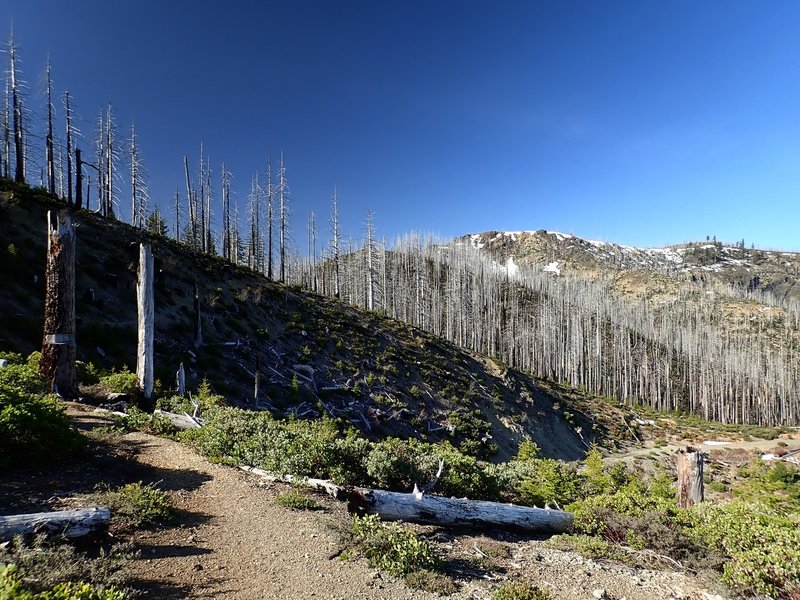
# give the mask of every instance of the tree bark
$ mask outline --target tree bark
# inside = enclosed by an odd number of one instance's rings
[[[0,541],[7,541],[12,539],[16,536],[31,536],[44,533],[50,536],[56,536],[71,539],[91,535],[96,535],[106,531],[110,522],[111,512],[109,508],[103,507],[90,508],[44,513],[36,513],[4,516],[0,516]]]
[[[687,446],[688,449],[679,451],[676,457],[678,476],[678,486],[677,490],[678,500],[678,505],[682,508],[688,508],[704,500],[704,491],[703,470],[704,454],[698,450]]]
[[[137,374],[140,386],[147,401],[151,400],[153,395],[153,349],[154,327],[153,276],[153,258],[151,244],[143,241],[140,246],[139,270],[137,284],[138,344],[137,357]]]
[[[75,399],[78,395],[75,366],[76,354],[75,327],[75,264],[76,240],[71,218],[67,211],[61,211],[56,218],[55,211],[48,211],[48,230],[44,332],[40,365],[40,373],[44,376],[49,389],[68,399]]]

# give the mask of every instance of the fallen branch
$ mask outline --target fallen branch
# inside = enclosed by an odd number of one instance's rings
[[[31,536],[43,533],[49,536],[58,536],[68,539],[100,534],[107,530],[111,517],[111,510],[106,507],[94,507],[90,508],[53,512],[0,516],[0,541],[7,541],[12,539],[16,536]]]
[[[171,413],[160,409],[156,409],[153,414],[167,418],[174,427],[184,430],[198,428],[202,426],[202,420],[196,417],[191,416],[185,413],[183,414]]]

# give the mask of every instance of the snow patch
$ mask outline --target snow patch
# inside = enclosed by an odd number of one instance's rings
[[[513,255],[508,258],[508,260],[506,265],[506,269],[509,277],[516,277],[518,273],[518,267],[514,261]]]
[[[550,272],[555,274],[556,275],[560,275],[560,270],[558,265],[558,261],[555,261],[550,263],[543,267],[543,271],[546,272]]]

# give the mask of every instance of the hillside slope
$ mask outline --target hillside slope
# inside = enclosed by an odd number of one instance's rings
[[[614,276],[624,272],[646,271],[656,282],[668,279],[677,283],[721,284],[742,292],[759,292],[779,301],[800,301],[800,253],[745,248],[741,245],[732,246],[713,241],[675,245],[662,248],[641,248],[601,241],[587,240],[573,235],[542,230],[535,231],[503,232],[491,231],[464,236],[458,239],[488,253],[501,264],[535,269],[557,274],[580,274],[592,276]]]
[[[193,390],[206,378],[214,390],[240,406],[270,410],[277,414],[316,417],[326,414],[348,420],[366,434],[379,437],[385,435],[462,442],[481,440],[477,453],[500,459],[512,456],[522,435],[530,434],[548,456],[570,459],[581,457],[592,435],[602,435],[602,428],[592,428],[591,420],[536,384],[533,379],[413,327],[345,305],[336,300],[272,282],[249,270],[207,255],[199,255],[167,238],[152,236],[156,272],[156,376],[164,390],[174,386],[175,371],[182,362],[187,370],[187,386]],[[148,234],[121,223],[81,210],[74,215],[77,226],[77,324],[78,358],[107,369],[135,368],[136,329],[135,280],[139,242]],[[0,189],[0,265],[5,281],[0,291],[0,347],[25,353],[39,349],[42,332],[46,210],[64,206],[35,190],[2,181]],[[193,311],[195,284],[199,290],[203,345],[194,346]],[[256,404],[253,399],[254,372],[258,358],[261,366],[260,393]]]

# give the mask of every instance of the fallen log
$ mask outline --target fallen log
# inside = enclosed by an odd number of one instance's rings
[[[183,430],[197,428],[201,427],[202,423],[200,419],[186,414],[180,414],[164,411],[160,409],[156,409],[154,412],[155,415],[159,415],[169,420],[172,425],[177,428]]]
[[[494,502],[452,498],[428,495],[416,488],[411,494],[357,487],[349,488],[337,485],[327,480],[296,477],[290,475],[274,476],[260,469],[248,466],[239,467],[266,480],[303,485],[321,491],[339,500],[347,500],[351,511],[379,515],[382,519],[448,526],[464,526],[482,528],[509,528],[548,533],[563,533],[571,527],[573,519],[572,513],[559,510],[546,509]],[[422,489],[429,489],[433,484],[428,484]]]
[[[370,514],[376,514],[385,520],[405,521],[426,524],[453,526],[514,528],[547,533],[563,533],[571,527],[573,519],[572,513],[556,510],[520,506],[495,502],[453,498],[421,494],[393,492],[373,489],[356,488],[351,495],[351,500],[356,507]]]
[[[107,530],[111,517],[111,510],[106,507],[95,507],[91,508],[51,512],[23,514],[18,515],[0,516],[0,541],[8,541],[19,535],[27,537],[43,533],[49,536],[58,536],[68,539],[101,534]]]

